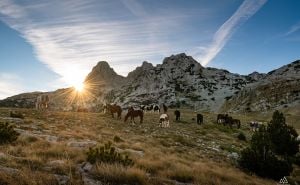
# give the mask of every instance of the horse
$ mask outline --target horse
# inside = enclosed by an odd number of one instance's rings
[[[197,115],[197,124],[203,124],[203,115],[199,113]]]
[[[153,111],[156,112],[160,112],[160,107],[157,105],[156,104],[153,108]]]
[[[114,113],[118,113],[117,114],[118,119],[121,119],[122,109],[119,105],[113,104],[115,105],[108,104],[104,107],[109,111],[110,111],[110,112],[112,116],[113,119],[114,117]]]
[[[164,103],[163,106],[164,113],[167,113],[168,109],[168,108]]]
[[[129,116],[131,118],[131,122],[132,120],[135,124],[134,117],[138,117],[139,115],[140,119],[140,123],[144,122],[143,121],[143,116],[144,114],[142,110],[134,110],[133,107],[130,107],[128,111],[128,112],[125,117],[124,122],[126,122]]]
[[[146,106],[146,111],[150,111],[149,112],[153,110],[153,105],[149,105],[151,106]]]
[[[180,114],[181,114],[179,110],[175,110],[174,113],[176,117],[176,121],[180,121]]]
[[[250,129],[250,130],[254,131],[258,131],[259,129],[263,124],[262,122],[252,121],[249,123]]]
[[[222,120],[223,125],[226,126],[224,125],[229,125],[230,127],[231,129],[233,125],[236,125],[238,129],[239,127],[240,129],[241,123],[239,119],[235,119],[232,117],[227,115],[224,119],[220,119],[218,120]]]
[[[225,124],[225,123],[228,118],[228,114],[218,114],[217,117],[217,123],[222,124],[222,123]]]
[[[36,103],[36,109],[39,110],[43,110],[48,108],[49,98],[50,97],[46,94],[41,94],[43,95],[39,95],[37,98]]]
[[[159,121],[159,126],[162,127],[166,127],[164,128],[169,127],[170,127],[169,120],[169,116],[166,114],[161,114]]]
[[[145,105],[140,105],[140,109],[144,112],[146,107]]]

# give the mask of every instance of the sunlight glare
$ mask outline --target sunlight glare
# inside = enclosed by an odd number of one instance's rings
[[[81,92],[84,90],[84,83],[81,82],[81,83],[74,84],[73,87],[74,87],[76,91]]]

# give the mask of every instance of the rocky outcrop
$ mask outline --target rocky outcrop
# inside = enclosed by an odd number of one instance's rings
[[[183,53],[164,58],[162,63],[155,66],[145,61],[141,65],[131,72],[125,78],[119,75],[104,61],[99,62],[92,70],[85,80],[87,88],[90,96],[84,98],[84,103],[81,98],[79,103],[71,88],[63,89],[48,93],[50,97],[50,108],[54,110],[75,111],[83,107],[90,111],[100,111],[105,103],[117,103],[123,107],[145,105],[154,103],[159,104],[164,103],[172,107],[178,106],[191,108],[204,111],[261,111],[294,104],[299,105],[299,76],[300,62],[299,60],[272,71],[266,74],[255,72],[248,75],[243,75],[235,74],[223,69],[204,67],[190,56]],[[27,107],[33,106],[36,98],[41,92],[23,94],[0,101],[0,106]]]
[[[265,77],[255,83],[250,84],[244,88],[240,91],[227,102],[223,105],[222,109],[227,111],[234,112],[242,112],[261,111],[265,111],[277,109],[283,109],[291,107],[296,107],[300,105],[300,62],[299,60],[272,71],[265,75]]]

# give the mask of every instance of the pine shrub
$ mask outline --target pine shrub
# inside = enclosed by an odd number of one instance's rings
[[[242,141],[246,141],[246,135],[245,137],[244,133],[240,132],[237,136],[238,139]]]
[[[125,155],[116,151],[115,147],[113,147],[111,146],[111,142],[107,142],[109,143],[105,143],[104,146],[103,146],[92,148],[91,147],[87,153],[87,161],[88,161],[93,164],[97,162],[102,163],[106,163],[111,164],[118,163],[123,165],[124,166],[131,166],[134,164],[133,160],[128,157],[128,155]]]
[[[20,134],[15,131],[13,126],[8,124],[9,123],[0,123],[0,144],[4,144],[12,142],[16,140],[17,140],[17,139],[19,135]]]
[[[239,160],[239,164],[242,168],[255,173],[260,176],[269,178],[277,180],[284,176],[288,176],[292,171],[292,167],[291,163],[287,160],[278,158],[273,151],[273,144],[271,139],[270,134],[266,128],[263,125],[259,130],[259,131],[253,134],[251,141],[250,146],[245,149],[241,152],[241,157]]]

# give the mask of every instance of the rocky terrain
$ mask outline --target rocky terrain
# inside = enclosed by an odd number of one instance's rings
[[[236,165],[240,150],[246,146],[252,134],[246,123],[254,118],[250,116],[232,115],[242,120],[242,129],[231,129],[222,125],[215,124],[216,114],[204,113],[205,120],[203,125],[198,125],[191,119],[195,117],[193,111],[181,109],[182,115],[182,120],[177,123],[171,113],[171,128],[160,128],[157,121],[158,113],[145,113],[144,124],[123,123],[123,120],[112,119],[110,115],[106,115],[102,113],[88,113],[48,111],[44,112],[31,109],[14,109],[0,108],[0,122],[7,122],[14,126],[16,131],[20,134],[17,140],[13,143],[0,145],[0,184],[45,185],[110,185],[114,184],[163,185],[190,185],[194,184],[223,185],[242,184],[246,185],[275,184],[276,182],[271,180],[260,178],[240,170]],[[128,154],[135,164],[126,168],[119,164],[108,164],[104,163],[92,164],[87,161],[87,153],[90,147],[101,146],[109,140],[118,152]],[[12,118],[8,115],[11,110],[24,114],[25,119]],[[299,169],[295,168],[289,179],[298,179]],[[246,141],[237,139],[240,132],[246,136]],[[268,121],[270,117],[260,119]]]
[[[299,61],[297,61],[265,74],[254,72],[248,75],[233,74],[226,70],[207,67],[205,68],[190,56],[183,53],[164,58],[163,63],[155,66],[145,61],[141,66],[129,73],[127,77],[123,77],[119,75],[110,67],[108,63],[103,61],[98,63],[92,70],[85,80],[87,95],[84,99],[78,97],[72,88],[62,89],[52,92],[47,92],[50,96],[50,107],[54,110],[75,110],[79,107],[84,107],[91,111],[100,111],[104,103],[116,103],[125,107],[133,105],[149,104],[154,103],[160,104],[164,103],[171,107],[184,107],[202,111],[225,112],[265,111],[290,107],[299,105],[300,81],[300,66]],[[27,107],[33,107],[35,97],[41,93],[28,93],[15,96],[0,101],[0,106]]]

